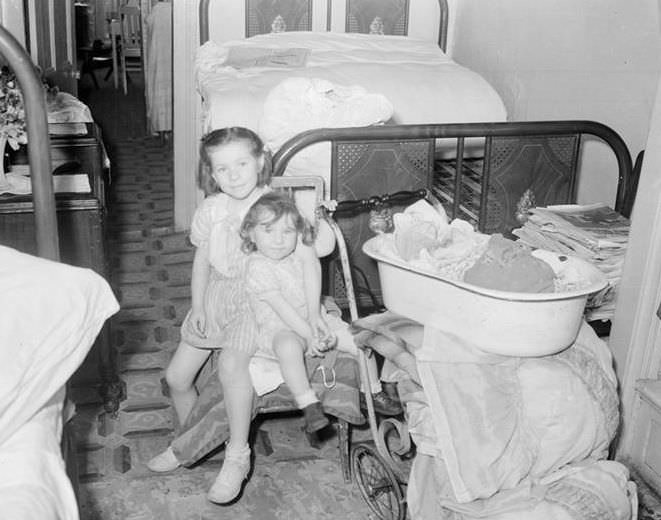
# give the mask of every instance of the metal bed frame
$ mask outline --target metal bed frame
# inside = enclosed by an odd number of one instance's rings
[[[480,231],[491,231],[488,224],[491,182],[505,172],[513,175],[528,164],[509,164],[506,170],[499,169],[499,162],[506,151],[511,151],[511,139],[515,140],[515,148],[536,146],[545,153],[564,153],[567,159],[560,170],[552,168],[546,175],[559,174],[562,183],[551,195],[563,198],[554,202],[575,202],[580,151],[583,135],[594,136],[607,144],[617,159],[618,177],[615,209],[626,216],[630,214],[635,188],[631,157],[623,139],[611,128],[593,121],[541,121],[543,122],[412,125],[313,130],[299,134],[283,145],[273,158],[274,177],[278,178],[285,173],[288,163],[297,153],[311,145],[321,142],[331,142],[331,198],[337,199],[337,209],[323,212],[337,239],[337,271],[335,275],[344,287],[344,299],[351,322],[359,318],[358,295],[353,279],[355,250],[363,244],[352,244],[354,227],[349,226],[349,235],[342,230],[342,218],[363,218],[368,211],[373,218],[382,209],[392,209],[425,197],[433,204],[445,203],[445,209],[451,217],[461,216],[466,203],[464,163],[476,162],[473,157],[465,157],[466,139],[483,138],[483,155],[478,160],[479,168],[467,168],[473,176],[469,181],[478,184],[479,205],[475,224]],[[371,399],[366,399],[369,425],[374,445],[362,443],[351,447],[349,456],[352,476],[371,510],[382,520],[404,520],[406,513],[405,495],[401,486],[406,483],[406,459],[413,453],[407,425],[398,418],[377,419]],[[402,160],[392,160],[412,153],[407,144],[423,148],[426,158],[411,162],[424,171],[422,186],[410,185],[408,190],[385,195],[373,195],[384,189],[375,183],[368,186],[372,193],[361,199],[348,200],[347,195],[356,192],[349,189],[342,192],[342,173],[351,176],[351,169],[342,169],[342,156],[347,154],[345,148],[349,147],[354,165],[356,153],[373,157],[380,147],[386,146],[388,160],[398,164],[407,164]],[[450,166],[447,160],[439,159],[436,150],[438,139],[456,139],[456,148]],[[359,348],[360,379],[369,386],[366,356],[370,354]],[[441,187],[433,181],[442,169],[454,171],[452,182]],[[373,219],[365,224],[369,229],[378,231],[381,224]],[[547,145],[558,141],[566,146],[560,148]],[[548,204],[547,197],[540,192],[539,199]],[[377,162],[375,168],[383,167],[383,161]],[[394,176],[403,175],[395,169]],[[359,145],[358,152],[352,147]],[[501,227],[508,223],[498,222]]]
[[[316,143],[327,142],[331,144],[330,183],[330,198],[339,201],[366,198],[379,193],[427,188],[443,205],[449,217],[469,220],[480,232],[510,234],[512,229],[521,225],[530,206],[576,202],[582,147],[587,138],[603,141],[617,161],[617,184],[614,209],[628,218],[633,202],[635,187],[629,150],[620,135],[608,126],[594,121],[553,121],[404,125],[389,125],[368,127],[316,129],[300,133],[285,143],[273,157],[274,176],[283,176],[291,159],[302,150]],[[359,249],[370,234],[367,214],[359,214],[337,220],[347,240],[351,267],[362,280],[355,279],[361,305],[369,305],[381,293],[374,263]],[[325,290],[340,303],[346,304],[338,256],[329,259]]]

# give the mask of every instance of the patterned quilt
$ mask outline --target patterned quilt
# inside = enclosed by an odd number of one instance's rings
[[[215,355],[211,359],[198,379],[199,398],[187,421],[181,428],[179,434],[172,443],[172,447],[178,459],[186,466],[192,465],[227,440],[229,435],[228,423],[224,405],[223,391],[215,371]],[[308,372],[313,387],[320,399],[326,413],[355,425],[363,424],[365,420],[360,410],[359,401],[359,369],[356,359],[350,355],[335,351],[322,358],[306,357]],[[285,385],[281,385],[278,389],[255,399],[253,409],[253,417],[270,409],[282,411],[283,407],[296,408],[291,394]]]

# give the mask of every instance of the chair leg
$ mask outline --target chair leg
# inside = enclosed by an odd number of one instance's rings
[[[351,483],[351,475],[349,457],[350,440],[349,423],[338,418],[337,423],[338,447],[342,472],[345,483]]]
[[[111,66],[108,70],[104,78],[104,81],[107,81],[114,72],[114,68]]]

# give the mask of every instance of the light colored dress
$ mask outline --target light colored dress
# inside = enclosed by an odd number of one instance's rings
[[[246,286],[249,297],[249,301],[254,313],[259,333],[257,356],[269,358],[276,358],[273,348],[273,336],[280,331],[291,329],[265,300],[268,295],[279,292],[284,298],[298,313],[303,319],[308,320],[308,313],[303,276],[303,267],[300,258],[293,253],[281,260],[271,260],[257,251],[249,256],[246,271]]]
[[[228,348],[253,354],[257,348],[255,321],[247,297],[245,279],[245,270],[248,257],[241,250],[241,240],[239,236],[240,225],[248,209],[268,188],[257,188],[250,196],[244,210],[238,214],[228,212],[228,202],[232,199],[222,192],[206,198],[196,210],[191,228],[191,242],[198,248],[208,243],[209,259],[212,268],[204,297],[204,307],[206,318],[206,338],[198,335],[190,322],[190,311],[186,317],[181,328],[182,341],[199,348]]]

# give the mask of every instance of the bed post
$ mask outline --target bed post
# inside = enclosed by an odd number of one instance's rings
[[[202,45],[208,41],[209,37],[208,9],[210,0],[200,0],[199,7],[199,25],[200,45]]]
[[[0,25],[0,52],[15,73],[23,95],[28,139],[28,157],[31,173],[37,249],[38,256],[57,261],[59,260],[59,245],[53,183],[51,175],[51,162],[46,110],[43,87],[30,57],[10,32]],[[5,154],[3,149],[0,154]]]
[[[438,0],[440,9],[439,28],[439,38],[438,43],[439,47],[444,51],[442,52],[447,52],[447,36],[449,21],[449,12],[447,0]]]

